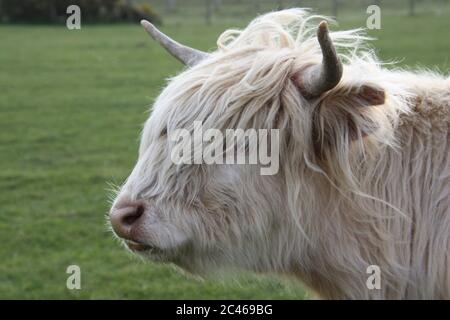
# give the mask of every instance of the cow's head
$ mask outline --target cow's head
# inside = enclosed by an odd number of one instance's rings
[[[306,29],[302,29],[304,39],[292,37],[288,30],[303,11],[289,11],[282,13],[273,13],[257,19],[244,31],[234,38],[230,32],[223,34],[219,42],[220,51],[209,54],[183,46],[164,35],[148,22],[141,22],[149,34],[174,56],[189,67],[184,72],[172,79],[154,104],[152,113],[143,130],[137,164],[121,189],[110,211],[110,219],[113,230],[131,250],[155,260],[170,261],[192,271],[201,272],[210,267],[223,266],[243,267],[254,270],[285,270],[293,266],[290,258],[302,241],[310,236],[307,230],[312,221],[306,216],[325,208],[330,177],[346,177],[345,166],[352,144],[378,132],[381,116],[371,106],[384,104],[384,91],[374,83],[360,81],[365,77],[354,73],[346,78],[344,68],[332,42],[326,21],[307,30],[317,30],[317,36],[306,37]],[[202,121],[204,128],[213,128],[223,132],[229,128],[279,129],[278,144],[280,167],[275,175],[261,175],[260,164],[208,164],[202,163],[184,164],[174,163],[171,156],[176,144],[172,137],[179,128],[194,132],[194,121]],[[345,46],[350,33],[334,35]],[[342,172],[333,165],[342,162]],[[301,20],[296,27],[306,27]],[[289,21],[279,22],[287,17]]]

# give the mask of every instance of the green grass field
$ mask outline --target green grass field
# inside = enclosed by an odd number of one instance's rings
[[[0,298],[52,299],[77,298],[195,299],[199,298],[248,299],[308,298],[306,291],[298,284],[271,276],[247,276],[241,281],[198,280],[182,274],[171,267],[140,261],[123,250],[107,231],[104,217],[108,209],[108,182],[121,183],[135,164],[140,129],[148,114],[149,106],[165,83],[165,78],[181,70],[181,66],[150,40],[139,26],[107,25],[103,26],[85,26],[79,31],[69,31],[63,27],[31,26],[0,26],[0,283]],[[401,65],[435,67],[448,73],[450,16],[448,12],[438,16],[430,13],[409,17],[402,15],[383,15],[382,30],[370,32],[379,39],[374,43],[383,59],[402,59]],[[227,27],[246,25],[247,19],[230,23],[217,23],[207,27],[199,23],[167,24],[163,30],[183,42],[201,49],[213,49],[218,35]],[[66,287],[66,267],[72,264],[80,265],[82,273],[82,290],[69,291]],[[345,16],[339,28],[364,27],[365,16],[363,11],[360,16]]]

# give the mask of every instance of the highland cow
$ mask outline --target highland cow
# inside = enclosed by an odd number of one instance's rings
[[[329,32],[326,17],[312,15],[308,10],[292,9],[259,16],[243,30],[228,30],[219,37],[217,51],[206,53],[181,45],[160,32],[147,21],[141,22],[148,33],[170,53],[187,66],[180,74],[172,78],[154,104],[152,113],[143,129],[137,164],[117,195],[110,212],[112,229],[132,251],[156,261],[171,262],[189,271],[200,274],[233,268],[295,276],[324,298],[353,299],[450,298],[450,230],[449,145],[450,79],[435,72],[414,72],[384,67],[367,44],[369,40],[361,30]],[[170,156],[175,144],[170,135],[180,128],[192,131],[194,121],[201,121],[204,127],[224,132],[228,129],[279,129],[279,171],[273,175],[260,175],[260,164],[174,164]],[[376,264],[381,270],[381,289],[370,290],[366,285],[367,267]]]

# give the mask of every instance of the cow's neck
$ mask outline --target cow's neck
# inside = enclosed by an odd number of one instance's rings
[[[316,212],[306,217],[304,223],[310,227],[308,234],[310,240],[302,242],[302,261],[295,265],[295,272],[325,298],[450,298],[450,280],[445,283],[436,283],[437,279],[450,279],[450,257],[446,254],[450,247],[450,173],[449,134],[450,94],[446,84],[433,88],[417,88],[418,94],[410,100],[411,113],[403,114],[397,132],[400,143],[398,148],[381,148],[378,155],[355,172],[364,194],[340,194],[324,180],[318,187],[317,193],[333,199],[317,205]],[[369,275],[366,269],[372,265],[380,267],[382,280],[380,289],[369,290],[366,285]]]

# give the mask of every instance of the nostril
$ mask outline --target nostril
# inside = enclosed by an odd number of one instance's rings
[[[124,215],[122,219],[122,223],[126,225],[131,225],[135,223],[143,214],[145,210],[144,206],[142,205],[138,205],[133,211],[129,211],[128,213]]]
[[[136,212],[137,215],[140,216],[144,213],[145,209],[146,208],[142,205],[138,205]]]
[[[110,219],[111,225],[116,234],[120,237],[130,240],[132,230],[133,226],[138,224],[137,222],[141,216],[145,213],[145,205],[141,203],[136,203],[132,204],[127,202],[126,204],[122,202],[115,206],[112,210],[110,214]]]

